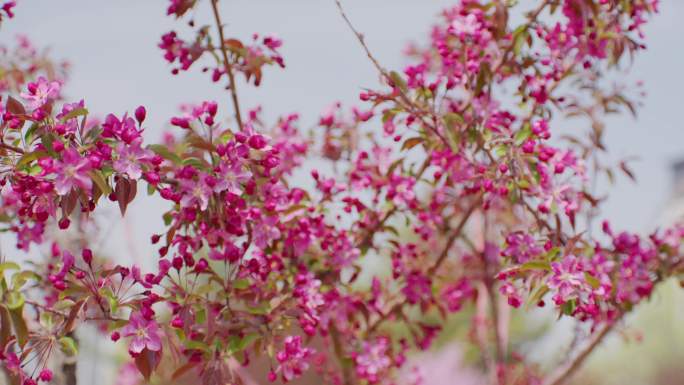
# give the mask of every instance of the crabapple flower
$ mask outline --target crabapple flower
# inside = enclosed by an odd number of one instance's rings
[[[142,139],[138,138],[129,144],[124,143],[120,143],[118,147],[118,158],[113,162],[113,169],[122,174],[126,174],[130,178],[136,180],[142,176],[142,164],[152,158],[152,155],[149,150],[141,148]]]
[[[360,352],[355,354],[354,361],[358,377],[366,380],[372,384],[378,383],[382,379],[384,374],[392,365],[392,361],[388,355],[390,346],[388,338],[381,337],[374,341],[370,342],[363,342],[363,346]]]
[[[214,192],[220,193],[221,192],[226,191],[232,194],[241,195],[243,191],[243,185],[249,181],[252,176],[251,172],[244,170],[242,164],[239,162],[234,162],[222,161],[219,167],[218,173],[216,177],[216,182],[213,188]]]
[[[590,293],[592,289],[590,285],[587,281],[581,259],[573,255],[563,256],[562,261],[551,263],[552,275],[548,281],[548,285],[551,290],[555,291],[553,298],[556,304],[560,305],[570,300],[584,298]]]
[[[205,183],[205,178],[200,177],[198,181],[190,179],[184,179],[180,180],[180,185],[182,192],[182,196],[180,202],[182,207],[191,208],[198,204],[202,211],[206,210],[208,206],[209,200],[212,194],[212,188]]]
[[[124,337],[131,337],[129,344],[129,352],[133,355],[141,353],[146,348],[151,351],[160,351],[162,347],[161,339],[159,334],[160,332],[158,324],[153,320],[147,320],[140,312],[135,312],[130,315],[129,322],[122,330],[121,333]]]
[[[276,370],[276,373],[281,373],[283,381],[288,382],[302,375],[309,367],[309,359],[314,353],[313,349],[302,346],[302,340],[301,336],[287,336],[284,341],[284,348],[275,355],[279,365]]]
[[[68,148],[63,151],[61,161],[55,161],[55,171],[56,175],[55,184],[55,190],[60,195],[66,195],[75,187],[80,188],[89,193],[92,188],[92,180],[88,173],[91,169],[90,161],[86,158],[83,158],[76,149]]]
[[[21,93],[21,97],[28,101],[30,109],[36,109],[42,106],[48,102],[59,97],[59,94],[61,86],[58,81],[50,81],[41,75],[35,82],[28,83],[28,92]]]

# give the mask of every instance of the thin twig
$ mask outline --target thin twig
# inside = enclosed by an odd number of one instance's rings
[[[446,259],[448,255],[448,252],[455,242],[460,236],[464,227],[475,210],[481,203],[481,197],[478,197],[471,205],[461,219],[448,241],[445,247],[435,263],[428,271],[428,275],[431,275],[435,273]]]
[[[605,324],[599,332],[595,333],[587,345],[583,347],[571,361],[556,370],[543,381],[542,385],[560,385],[566,382],[582,365],[594,350],[613,329],[619,320],[613,320],[615,321]]]
[[[24,150],[20,148],[7,144],[3,142],[0,142],[0,148],[1,148],[20,154],[24,154]]]
[[[393,87],[398,93],[398,98],[395,102],[405,108],[407,112],[418,117],[425,126],[444,142],[445,145],[449,146],[449,141],[439,131],[437,126],[425,121],[423,116],[427,115],[432,117],[433,123],[438,120],[431,111],[427,111],[422,107],[415,104],[402,89],[395,84]],[[356,37],[369,59],[382,76],[390,85],[394,84],[391,74],[381,65],[371,52],[365,41],[364,35],[357,30],[351,22],[343,8],[340,0],[335,0],[338,9],[345,22]]]
[[[238,98],[233,70],[232,66],[228,58],[227,50],[224,37],[223,26],[217,4],[219,0],[212,0],[211,2],[214,16],[217,26],[220,42],[220,48],[223,58],[224,67],[230,82],[229,86],[234,110],[235,118],[241,131],[243,130],[243,125]]]

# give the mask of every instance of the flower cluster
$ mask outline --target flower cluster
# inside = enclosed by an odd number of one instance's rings
[[[645,237],[613,231],[607,222],[598,238],[586,231],[602,201],[593,197],[590,176],[614,172],[596,159],[604,149],[602,115],[633,106],[629,98],[597,81],[627,54],[643,50],[641,26],[656,9],[656,1],[537,1],[519,25],[512,22],[513,2],[462,0],[443,12],[425,46],[413,45],[407,50],[414,61],[399,72],[385,70],[369,53],[384,82],[380,89],[361,92],[362,107],[352,107],[348,115],[338,102],[323,112],[310,136],[300,136],[297,113],[286,114],[273,124],[263,121],[260,107],[242,113],[235,78],[240,72],[250,84],[260,85],[265,65],[284,66],[279,38],[255,33],[249,43],[226,37],[217,0],[168,0],[167,15],[188,20],[200,3],[210,4],[216,25],[199,27],[191,42],[170,31],[158,43],[174,74],[194,68],[200,60],[216,60],[202,70],[227,83],[233,122],[221,115],[227,108],[214,101],[183,105],[161,144],[144,143],[147,111],[142,105],[129,114],[107,114],[102,121],[92,118],[83,100],[69,103],[61,99],[66,77],[41,58],[25,39],[0,69],[3,106],[0,111],[0,219],[15,236],[21,253],[39,249],[48,254],[29,268],[13,262],[0,263],[0,359],[13,379],[25,385],[52,379],[48,358],[53,351],[72,356],[78,347],[72,334],[82,322],[93,322],[127,350],[139,373],[148,380],[171,364],[174,378],[192,374],[204,384],[240,383],[253,356],[270,360],[269,380],[294,381],[312,366],[330,384],[391,384],[410,350],[429,350],[454,312],[472,317],[472,336],[485,359],[482,367],[501,384],[538,384],[543,375],[508,344],[502,298],[513,308],[535,305],[591,325],[591,329],[608,328],[650,294],[661,280],[683,273],[682,246],[684,228],[677,226]],[[157,251],[149,271],[108,261],[90,245],[92,218],[109,199],[124,216],[140,187],[167,204],[163,231],[149,236]],[[558,112],[589,117],[592,129],[588,136],[557,140]]]

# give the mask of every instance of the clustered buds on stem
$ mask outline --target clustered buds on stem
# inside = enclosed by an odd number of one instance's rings
[[[621,108],[633,109],[633,103],[621,90],[609,89],[599,80],[608,71],[643,48],[641,26],[657,8],[656,0],[538,0],[519,26],[508,19],[519,7],[498,1],[461,0],[443,12],[426,45],[407,49],[413,60],[401,73],[383,69],[354,29],[385,83],[380,90],[366,90],[359,96],[364,106],[345,111],[337,102],[321,115],[318,129],[306,138],[298,133],[298,114],[285,115],[272,126],[262,121],[259,107],[240,115],[235,74],[259,86],[265,64],[284,66],[276,36],[254,34],[250,43],[224,37],[224,25],[199,27],[193,40],[183,40],[175,31],[163,35],[160,46],[175,75],[205,61],[215,83],[226,75],[236,120],[228,124],[220,116],[223,106],[213,101],[184,105],[160,144],[145,144],[143,135],[148,110],[138,106],[132,115],[109,114],[101,121],[91,116],[83,100],[71,103],[61,99],[66,77],[21,38],[15,60],[1,61],[0,180],[1,220],[16,237],[18,254],[49,244],[49,254],[29,265],[22,258],[0,263],[0,359],[12,380],[25,385],[53,379],[49,364],[52,353],[76,354],[74,332],[81,322],[93,322],[115,342],[122,340],[142,377],[176,378],[193,371],[207,384],[239,382],[245,374],[234,365],[248,366],[253,357],[271,362],[267,380],[294,381],[312,366],[331,384],[392,384],[412,351],[429,349],[453,312],[472,314],[473,341],[485,358],[485,369],[498,384],[556,384],[566,379],[581,361],[549,377],[517,356],[500,333],[506,328],[498,298],[503,295],[510,307],[539,306],[592,325],[598,343],[616,321],[651,294],[660,281],[683,272],[681,247],[684,227],[675,226],[647,237],[615,232],[606,221],[601,236],[588,233],[601,201],[592,195],[590,179],[615,172],[597,160],[604,149],[601,116]],[[140,187],[170,204],[162,217],[166,230],[149,238],[159,250],[149,271],[108,261],[90,241],[88,224],[111,200],[124,216]],[[561,141],[554,129],[560,114],[589,117],[591,132]],[[166,13],[187,20],[201,4],[209,1],[220,25],[217,0],[171,0]],[[367,266],[374,260],[385,260],[392,267],[383,273]],[[10,18],[14,2],[6,2],[1,8]],[[77,232],[76,242],[64,235]]]

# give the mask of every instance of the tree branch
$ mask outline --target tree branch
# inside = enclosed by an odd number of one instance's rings
[[[542,385],[562,385],[578,370],[594,350],[612,330],[622,315],[619,318],[603,326],[599,332],[595,333],[589,342],[577,354],[571,361],[557,369],[543,381]]]
[[[212,8],[220,40],[220,48],[223,59],[224,69],[229,79],[229,85],[233,107],[234,107],[234,115],[240,129],[241,131],[243,128],[243,124],[241,116],[240,108],[232,66],[228,58],[228,56],[223,29],[223,26],[217,4],[219,0],[211,0]]]

